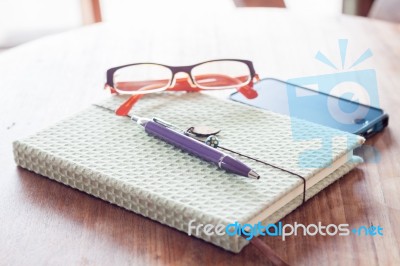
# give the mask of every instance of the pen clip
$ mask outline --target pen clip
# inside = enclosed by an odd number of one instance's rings
[[[156,117],[154,117],[152,118],[153,122],[154,122],[167,128],[177,131],[181,133],[184,133],[184,131],[170,123],[166,121]]]
[[[152,121],[165,127],[171,129],[189,137],[198,141],[203,142],[204,142],[203,140],[198,138],[195,134],[191,133],[189,129],[185,131],[170,123],[166,121],[156,117],[154,117],[153,116]]]

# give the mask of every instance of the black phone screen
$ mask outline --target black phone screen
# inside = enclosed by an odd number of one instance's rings
[[[310,89],[298,86],[274,79],[264,79],[254,84],[254,88],[257,92],[259,96],[254,99],[248,99],[240,93],[236,92],[232,94],[230,98],[235,101],[275,112],[302,119],[345,131],[366,136],[381,130],[387,125],[387,120],[385,125],[381,124],[381,128],[371,125],[376,125],[379,121],[387,117],[381,109],[361,104],[357,102],[337,97]]]

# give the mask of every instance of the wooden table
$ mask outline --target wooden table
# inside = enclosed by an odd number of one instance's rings
[[[0,84],[1,88],[0,109],[0,188],[0,260],[3,264],[22,265],[33,264],[64,265],[69,264],[92,265],[202,265],[206,264],[229,265],[263,265],[267,262],[260,252],[252,246],[246,247],[240,254],[236,255],[158,223],[17,167],[13,161],[11,142],[48,126],[64,117],[74,114],[94,102],[110,96],[103,89],[106,68],[124,63],[150,61],[180,65],[189,64],[212,58],[241,58],[252,59],[260,77],[275,77],[283,79],[336,72],[313,58],[318,50],[327,55],[339,66],[340,59],[337,44],[339,38],[349,38],[348,61],[353,61],[369,47],[375,55],[355,69],[376,69],[379,88],[380,104],[391,116],[390,127],[369,141],[380,153],[380,163],[366,163],[353,171],[283,219],[283,223],[347,223],[352,226],[378,224],[384,228],[384,237],[306,237],[302,236],[290,237],[284,242],[277,238],[262,238],[290,264],[309,265],[337,264],[384,265],[400,263],[400,126],[397,118],[400,102],[400,25],[354,17],[312,18],[293,14],[285,10],[263,9],[231,9],[220,13],[209,11],[196,15],[188,12],[157,17],[153,20],[148,14],[134,16],[130,22],[123,25],[100,24],[41,39],[0,54]]]

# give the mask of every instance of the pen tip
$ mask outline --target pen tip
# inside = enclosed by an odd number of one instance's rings
[[[249,178],[258,179],[260,178],[260,174],[259,176],[255,171],[251,170],[250,171],[248,174],[248,176]]]

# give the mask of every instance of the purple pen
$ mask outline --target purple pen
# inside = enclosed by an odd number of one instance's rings
[[[255,179],[259,179],[260,177],[255,171],[237,159],[203,143],[187,136],[177,131],[172,129],[174,126],[160,119],[155,118],[151,119],[140,118],[136,116],[132,116],[131,119],[140,125],[144,127],[145,131],[149,134],[157,137],[168,143],[181,149],[206,161],[211,162],[218,166],[218,167],[227,171],[233,173],[246,177]]]

